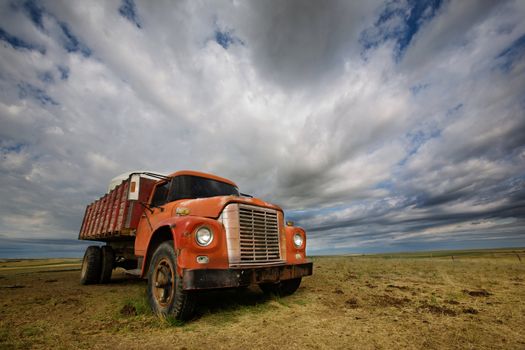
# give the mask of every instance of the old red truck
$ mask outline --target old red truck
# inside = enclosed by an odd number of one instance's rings
[[[258,284],[264,292],[285,295],[295,293],[301,282],[301,278],[312,274],[313,265],[305,255],[306,235],[305,231],[289,222],[285,223],[283,210],[277,206],[241,193],[235,183],[222,177],[195,171],[178,171],[168,176],[147,172],[133,172],[113,184],[105,195],[87,206],[78,239],[105,242],[104,246],[88,246],[81,266],[81,284],[108,283],[114,268],[121,267],[131,273],[147,279],[147,294],[152,311],[160,315],[171,315],[178,319],[187,319],[191,317],[195,306],[195,291],[223,288],[232,288]]]

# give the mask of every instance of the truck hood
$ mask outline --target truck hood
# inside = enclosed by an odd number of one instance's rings
[[[279,206],[269,203],[257,198],[251,198],[232,196],[217,196],[219,197],[202,198],[194,199],[180,200],[175,202],[172,211],[175,216],[177,208],[185,208],[189,209],[189,215],[194,216],[199,216],[213,218],[218,218],[226,205],[230,203],[241,203],[256,206],[274,209],[282,212],[282,210]]]

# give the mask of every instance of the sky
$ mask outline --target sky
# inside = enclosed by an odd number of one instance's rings
[[[144,169],[166,173],[184,169],[206,171],[234,180],[244,192],[283,206],[287,217],[307,230],[309,255],[525,246],[525,20],[525,2],[480,0],[426,1],[279,1],[2,1],[0,8],[0,257],[24,257],[81,256],[87,244],[76,240],[86,205],[102,195],[113,177],[129,170]]]

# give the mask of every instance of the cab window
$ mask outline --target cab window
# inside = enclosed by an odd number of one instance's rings
[[[165,182],[165,183],[157,185],[152,199],[151,204],[154,206],[160,206],[164,205],[167,201],[167,197],[169,190],[170,182]]]
[[[184,199],[205,198],[219,196],[239,196],[239,190],[230,184],[218,181],[212,179],[188,175],[183,175],[173,178],[168,201]]]

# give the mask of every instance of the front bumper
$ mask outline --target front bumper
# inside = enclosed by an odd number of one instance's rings
[[[291,264],[266,267],[239,268],[223,269],[189,269],[183,271],[183,290],[189,290],[215,289],[222,288],[228,288],[246,286],[259,283],[274,282],[311,275],[313,270],[313,262],[298,264]]]

